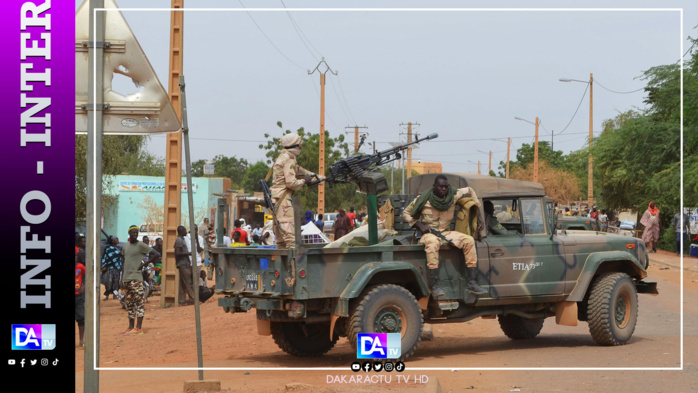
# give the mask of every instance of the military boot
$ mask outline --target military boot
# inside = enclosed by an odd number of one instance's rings
[[[478,275],[477,267],[467,267],[468,277],[468,281],[467,290],[477,295],[487,294],[488,292],[477,284],[477,273]]]
[[[445,296],[445,292],[440,288],[439,273],[438,267],[437,269],[429,269],[429,274],[430,288],[432,293],[432,297],[437,300],[440,298]]]

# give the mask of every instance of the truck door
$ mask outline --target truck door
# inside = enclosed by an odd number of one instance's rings
[[[546,218],[544,199],[539,197],[530,197],[501,200],[490,200],[495,207],[494,219],[486,217],[488,224],[488,235],[486,239],[489,263],[490,296],[495,297],[502,297],[548,295],[563,294],[565,275],[562,244],[556,237],[551,238],[552,227]]]

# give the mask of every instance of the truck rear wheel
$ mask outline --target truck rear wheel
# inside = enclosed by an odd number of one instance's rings
[[[378,286],[370,290],[361,297],[349,321],[349,331],[348,338],[353,348],[357,350],[357,337],[359,333],[401,333],[401,354],[400,359],[405,359],[411,355],[420,343],[423,326],[423,317],[417,301],[409,291],[398,285],[387,284]]]
[[[514,340],[535,338],[540,332],[544,324],[545,318],[528,319],[515,315],[499,315],[498,319],[500,327],[507,337]]]
[[[329,323],[313,324],[271,322],[271,334],[276,344],[285,352],[292,355],[300,357],[313,357],[320,356],[332,349],[338,340],[336,335],[331,341],[329,338],[330,327]]]
[[[602,345],[623,345],[631,338],[636,325],[638,313],[638,302],[636,288],[630,277],[624,273],[612,273],[597,278],[591,288],[587,309],[589,329],[594,341]]]

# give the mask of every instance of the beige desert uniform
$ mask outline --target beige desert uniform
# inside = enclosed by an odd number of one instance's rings
[[[272,200],[275,206],[278,221],[281,227],[280,231],[275,222],[274,231],[276,239],[276,244],[277,248],[282,248],[295,249],[295,231],[293,207],[291,202],[294,191],[301,189],[306,182],[302,179],[297,179],[295,174],[313,174],[297,165],[296,156],[300,152],[300,148],[294,148],[288,149],[284,148],[281,153],[277,158],[272,168],[273,180],[270,188]],[[295,145],[300,142],[301,138],[297,136],[297,141],[294,140],[286,143],[282,137],[282,145],[287,146]]]
[[[467,196],[472,197],[478,207],[480,203],[475,193],[470,187],[465,187],[457,190],[453,200],[453,204],[445,211],[440,211],[435,208],[427,201],[421,212],[420,221],[432,228],[438,230],[458,248],[462,249],[465,257],[466,267],[471,268],[477,266],[477,256],[473,237],[459,232],[449,230],[454,214],[456,202],[462,197]],[[439,249],[442,244],[447,243],[432,233],[424,233],[419,241],[420,244],[424,244],[427,260],[427,268],[436,270],[439,266]],[[416,197],[405,209],[402,215],[405,220],[412,226],[418,221],[410,215],[416,201],[420,197]]]

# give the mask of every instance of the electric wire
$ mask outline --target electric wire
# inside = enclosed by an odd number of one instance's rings
[[[292,64],[298,68],[302,70],[306,70],[306,68],[301,66],[295,62],[290,58],[279,48],[274,43],[259,25],[249,12],[244,5],[241,0],[238,0],[240,4],[254,24],[257,28],[267,40],[276,50],[280,54],[288,61]]]
[[[594,79],[593,82],[597,84],[604,89],[610,92],[618,94],[629,94],[644,90],[646,88],[645,87],[635,90],[632,91],[622,92],[612,90],[602,85],[598,80],[599,79]]]
[[[293,26],[296,33],[299,37],[301,41],[315,61],[318,61],[317,57],[312,53],[308,44],[315,50],[320,57],[322,57],[322,53],[317,49],[302,31],[299,26],[296,22],[291,15],[290,11],[285,11]],[[281,4],[282,4],[283,8],[287,9],[287,8],[283,0],[280,0]]]
[[[587,86],[581,99],[572,117],[568,123],[564,128],[558,135],[562,134],[569,126],[572,122],[578,112],[579,108],[580,108],[583,101],[589,88],[589,84],[587,84]]]

